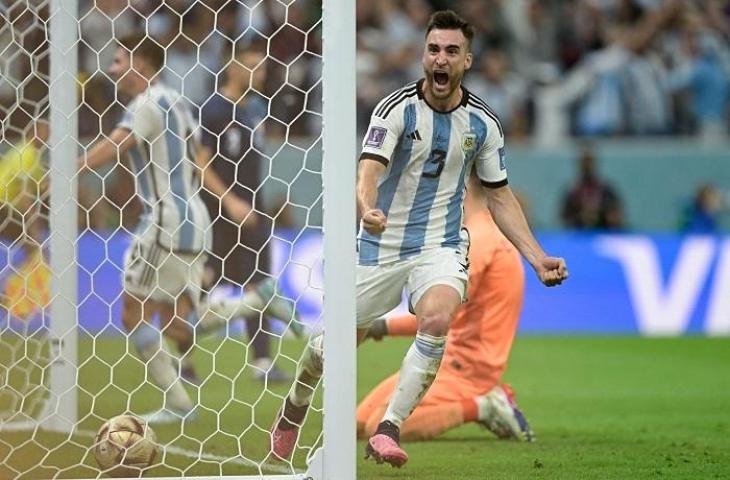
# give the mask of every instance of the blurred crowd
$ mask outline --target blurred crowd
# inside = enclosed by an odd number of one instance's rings
[[[162,73],[165,83],[181,91],[194,107],[201,107],[221,85],[223,69],[233,60],[233,46],[267,50],[266,64],[267,80],[261,87],[263,94],[270,99],[271,135],[314,136],[319,135],[321,104],[321,25],[320,18],[321,0],[298,0],[291,2],[272,0],[79,0],[79,64],[82,99],[79,122],[81,137],[92,137],[116,122],[119,111],[112,82],[106,73],[116,46],[114,39],[139,31],[145,31],[166,48],[166,67]],[[48,47],[46,29],[51,0],[3,0],[0,4],[0,62],[3,74],[0,78],[0,113],[13,126],[26,123],[31,116],[37,115],[48,100]]]
[[[584,136],[649,135],[699,135],[705,138],[722,138],[728,133],[730,70],[730,0],[362,0],[357,3],[358,98],[361,129],[378,99],[421,74],[420,56],[424,28],[431,12],[439,8],[454,8],[473,22],[478,32],[473,47],[476,60],[466,82],[470,89],[485,99],[500,116],[509,134],[518,138],[532,135],[541,119],[535,112],[543,91],[559,92],[560,108],[568,114],[571,134]],[[82,135],[95,136],[101,114],[103,126],[113,122],[108,106],[114,104],[114,93],[104,72],[114,49],[113,38],[143,29],[168,49],[164,80],[181,91],[199,107],[219,84],[222,69],[231,59],[231,45],[241,42],[268,49],[269,77],[262,92],[272,99],[272,116],[278,124],[269,134],[316,135],[319,127],[321,54],[321,0],[80,0],[80,59],[85,103],[81,123]],[[5,115],[32,115],[32,106],[47,97],[48,48],[44,31],[50,0],[5,0],[0,7],[0,58],[4,72],[0,84],[0,104]],[[14,105],[18,88],[23,91],[21,105]]]
[[[496,110],[508,132],[514,136],[530,136],[540,119],[534,114],[540,93],[549,87],[559,92],[561,107],[569,114],[570,132],[580,136],[652,135],[700,135],[706,138],[725,137],[728,131],[728,90],[730,83],[730,2],[722,0],[375,0],[358,2],[358,90],[362,122],[382,95],[419,76],[423,30],[431,10],[446,7],[454,8],[475,24],[478,32],[474,43],[475,63],[465,83]]]

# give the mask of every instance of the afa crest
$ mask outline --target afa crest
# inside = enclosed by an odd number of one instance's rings
[[[476,134],[472,133],[464,133],[462,139],[462,145],[461,145],[463,152],[467,155],[471,153],[476,149],[477,143],[476,138]]]

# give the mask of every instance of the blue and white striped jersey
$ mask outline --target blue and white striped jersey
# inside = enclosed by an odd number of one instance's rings
[[[196,170],[193,143],[193,134],[196,130],[193,118],[184,100],[179,94],[158,82],[135,98],[127,107],[118,127],[131,130],[137,143],[129,152],[131,168],[135,177],[136,192],[145,210],[137,230],[138,236],[152,228],[160,245],[180,252],[198,252],[207,248],[210,243],[210,219],[206,208],[199,195],[200,185],[199,177],[194,174]]]
[[[483,184],[489,187],[498,187],[508,184],[504,156],[504,138],[502,128],[496,116],[484,102],[463,88],[463,98],[459,106],[450,112],[439,112],[430,107],[422,95],[421,87],[424,79],[406,86],[383,99],[375,108],[363,143],[361,158],[377,159],[388,167],[378,183],[377,207],[387,216],[387,229],[380,235],[372,235],[361,228],[358,237],[359,265],[379,265],[409,258],[428,250],[440,247],[457,248],[462,240],[461,233],[465,181],[474,165]]]

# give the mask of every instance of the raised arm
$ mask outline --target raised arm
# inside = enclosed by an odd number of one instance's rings
[[[84,155],[79,160],[79,169],[88,168],[93,170],[112,161],[116,161],[135,145],[136,141],[130,130],[118,127],[113,130],[111,134],[98,142]]]
[[[489,208],[496,223],[503,233],[531,265],[541,281],[548,286],[558,285],[569,276],[565,262],[562,258],[548,256],[543,250],[534,237],[529,227],[519,203],[508,185],[496,188],[485,188]]]

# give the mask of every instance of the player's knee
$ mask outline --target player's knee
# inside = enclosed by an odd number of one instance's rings
[[[441,337],[446,335],[449,329],[452,315],[445,311],[436,310],[428,312],[424,312],[418,320],[418,331],[437,337]]]

